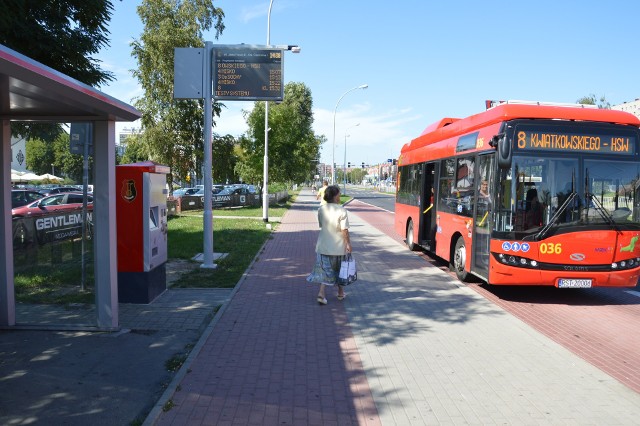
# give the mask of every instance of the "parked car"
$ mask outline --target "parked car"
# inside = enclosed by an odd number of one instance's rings
[[[223,185],[213,185],[212,188],[212,194],[215,195],[219,194],[219,193],[225,189]],[[203,197],[204,195],[204,188],[201,188],[195,193],[191,195]]]
[[[47,196],[23,206],[12,208],[13,234],[14,248],[21,248],[36,242],[40,244],[77,238],[82,235],[82,224],[84,219],[81,214],[84,198],[82,192],[69,192]],[[92,238],[92,221],[93,197],[90,193],[87,197],[87,237]]]
[[[26,205],[32,202],[44,197],[40,192],[34,190],[18,189],[12,189],[12,209],[18,207]]]
[[[197,188],[179,188],[173,191],[173,197],[175,198],[179,198],[186,195],[193,195],[199,191],[199,189]]]
[[[44,197],[24,206],[17,207],[12,209],[12,217],[28,217],[37,216],[60,211],[69,211],[81,209],[83,205],[83,193],[78,191],[55,194]],[[87,194],[87,200],[88,206],[92,207],[93,198],[92,194]]]
[[[39,191],[42,195],[43,196],[51,195],[60,193],[73,192],[77,192],[80,190],[76,187],[66,186],[61,186],[59,187],[47,188],[39,190]]]
[[[238,185],[232,185],[225,188],[213,196],[213,207],[228,207],[236,205],[237,199],[234,195],[250,195],[249,191],[246,187]]]
[[[234,185],[225,188],[215,195],[245,195],[250,194],[250,192],[247,187],[239,185]]]

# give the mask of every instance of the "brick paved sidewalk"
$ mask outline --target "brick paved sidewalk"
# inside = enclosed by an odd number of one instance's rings
[[[329,305],[321,306],[316,303],[317,287],[304,281],[315,259],[314,249],[318,231],[316,213],[318,203],[310,193],[303,192],[283,220],[236,289],[232,299],[214,321],[209,336],[194,352],[193,360],[170,399],[174,407],[165,413],[159,409],[167,401],[162,399],[146,421],[162,425],[232,424],[245,425],[325,425],[329,424],[352,425],[379,425],[378,416],[346,317],[343,304],[328,290]]]

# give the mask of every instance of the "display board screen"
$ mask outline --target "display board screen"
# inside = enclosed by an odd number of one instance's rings
[[[214,99],[219,100],[235,100],[250,101],[255,100],[282,101],[284,96],[283,83],[283,60],[284,52],[280,49],[274,49],[243,47],[214,47],[213,77]]]

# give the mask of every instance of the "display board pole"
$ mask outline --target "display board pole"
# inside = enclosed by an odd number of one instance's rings
[[[203,222],[204,244],[203,261],[201,268],[215,269],[217,266],[213,261],[213,225],[212,202],[212,100],[213,96],[212,91],[212,68],[213,42],[205,42],[204,58],[203,63],[204,101],[204,201]]]

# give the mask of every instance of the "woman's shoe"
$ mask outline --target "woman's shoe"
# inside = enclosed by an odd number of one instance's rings
[[[327,299],[325,297],[319,296],[317,298],[317,302],[322,305],[326,305],[327,303]]]
[[[345,293],[341,294],[343,295],[339,295],[337,296],[338,300],[344,300],[346,298],[347,294]]]

